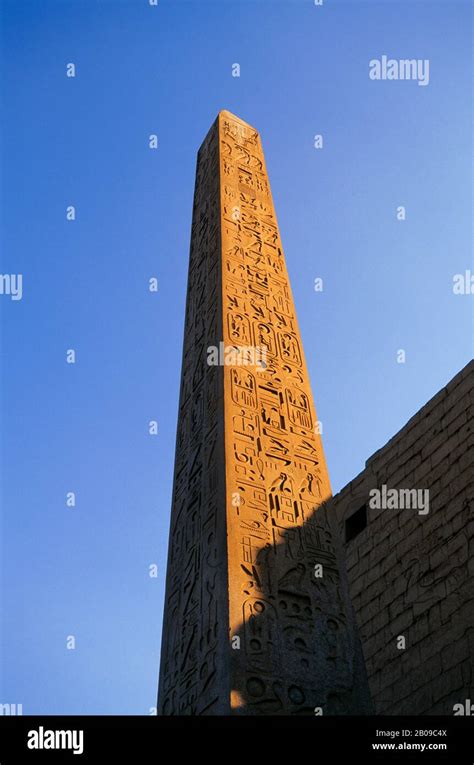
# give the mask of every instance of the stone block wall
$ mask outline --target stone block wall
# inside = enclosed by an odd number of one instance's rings
[[[328,503],[327,512],[335,512],[344,545],[350,592],[359,629],[376,714],[453,714],[453,706],[474,698],[474,435],[473,431],[474,365],[472,361],[412,418],[385,446],[368,459],[365,470]],[[420,490],[415,508],[415,496],[400,493],[405,489]],[[386,492],[385,501],[370,492],[375,489],[382,490]],[[394,499],[388,500],[390,489],[397,489]],[[422,505],[428,495],[429,504]]]

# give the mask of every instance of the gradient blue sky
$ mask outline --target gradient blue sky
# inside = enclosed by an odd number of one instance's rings
[[[24,293],[21,302],[2,295],[2,662],[1,703],[22,703],[24,713],[149,713],[156,696],[192,202],[196,152],[219,109],[227,108],[255,126],[261,133],[301,329],[334,492],[362,470],[365,459],[381,446],[472,357],[472,296],[453,295],[452,276],[471,267],[470,69],[471,10],[469,2],[328,1],[316,8],[313,1],[163,0],[151,8],[147,0],[3,1],[1,7],[2,128],[1,273],[23,273]],[[430,83],[372,81],[368,78],[368,61],[383,56],[430,59]],[[148,293],[149,277],[159,278],[159,294]],[[66,365],[66,349],[76,348],[77,364]],[[66,492],[76,491],[77,507],[66,508]],[[159,436],[148,436],[148,420],[158,420]],[[158,151],[148,149],[149,133],[159,134]],[[65,210],[75,204],[78,220],[66,222]],[[324,150],[312,147],[315,133],[324,134]],[[76,63],[76,79],[65,77],[67,62]],[[396,221],[397,206],[406,205],[407,221]],[[76,635],[76,651],[66,650],[66,636]],[[324,278],[324,293],[313,292],[317,276]],[[395,362],[399,348],[406,350],[406,364]],[[231,77],[231,65],[240,63],[241,78]],[[158,565],[157,580],[147,574],[151,563]]]

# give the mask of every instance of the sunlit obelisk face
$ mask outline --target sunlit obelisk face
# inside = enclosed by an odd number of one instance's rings
[[[366,689],[359,651],[331,525],[324,510],[316,510],[330,495],[330,485],[260,139],[256,130],[225,110],[220,113],[199,151],[194,203],[182,373],[159,692],[159,714],[295,714],[363,713]]]

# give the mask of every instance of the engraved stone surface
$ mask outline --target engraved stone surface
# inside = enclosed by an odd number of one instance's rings
[[[337,531],[323,504],[332,495],[259,134],[254,128],[228,112],[220,112],[198,154],[192,230],[163,633],[158,714],[316,714],[360,714],[372,711]],[[234,348],[237,354],[220,364],[209,364],[209,348]],[[237,355],[241,348],[258,350],[253,356]]]

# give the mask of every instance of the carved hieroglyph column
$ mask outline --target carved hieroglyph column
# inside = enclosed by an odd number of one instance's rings
[[[158,714],[316,714],[363,713],[369,709],[365,673],[332,522],[321,505],[330,495],[329,480],[259,135],[255,129],[228,112],[222,110],[198,153],[190,258],[162,646]]]

